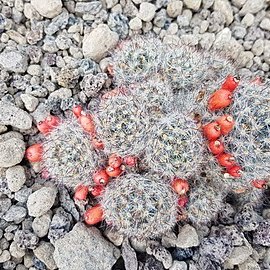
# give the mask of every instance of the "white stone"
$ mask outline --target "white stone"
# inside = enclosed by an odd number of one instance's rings
[[[39,102],[38,98],[35,97],[29,94],[21,94],[21,96],[20,96],[23,102],[25,107],[29,112],[33,112],[37,107],[39,103]]]
[[[20,51],[6,50],[0,54],[0,69],[1,67],[9,71],[11,71],[17,73],[23,73],[27,70],[28,62],[28,57]]]
[[[245,246],[242,246],[238,247],[234,247],[234,250],[233,248],[232,252],[227,260],[227,262],[226,263],[230,265],[238,265],[244,263],[252,253],[251,249]]]
[[[33,250],[34,255],[42,262],[45,264],[48,269],[53,270],[57,268],[56,264],[53,258],[54,248],[54,247],[51,243],[47,242],[41,241],[39,245],[36,249]]]
[[[239,15],[247,15],[245,14],[250,13],[254,14],[260,11],[264,6],[264,0],[247,0],[242,8],[239,12]]]
[[[111,31],[109,27],[105,24],[101,24],[91,32],[90,33],[85,35],[83,41],[83,45],[82,47],[84,56],[92,59],[95,61],[99,61],[106,56],[107,52],[115,47],[119,39],[119,37],[117,33]]]
[[[224,16],[226,21],[226,24],[229,25],[231,24],[234,18],[233,16],[233,12],[232,7],[229,1],[227,0],[215,0],[214,6],[214,10],[217,11],[221,12]]]
[[[141,29],[142,27],[142,22],[140,18],[136,17],[132,19],[129,21],[130,30],[131,29],[136,31]]]
[[[199,245],[199,238],[195,228],[194,228],[188,224],[187,224],[180,228],[176,244],[176,246],[180,248],[184,248],[195,247]]]
[[[251,50],[252,51],[254,55],[259,56],[263,54],[264,48],[264,40],[262,39],[257,39],[254,43]]]
[[[182,1],[178,0],[173,0],[169,1],[169,2],[167,6],[167,13],[169,17],[175,18],[182,13],[183,4]]]
[[[244,26],[248,27],[251,26],[254,22],[255,18],[253,14],[249,13],[247,13],[243,18],[241,22]]]
[[[270,19],[269,18],[265,18],[261,21],[260,26],[261,28],[265,30],[270,31]]]
[[[169,269],[170,270],[186,270],[188,269],[187,264],[183,261],[179,261],[175,260],[174,259],[173,264]]]
[[[31,0],[31,5],[43,16],[47,18],[53,18],[61,13],[62,9],[62,1],[60,0],[45,0],[47,1],[41,0]]]
[[[244,5],[247,0],[232,0],[232,4],[237,7],[240,8]]]
[[[231,30],[229,28],[225,28],[217,34],[216,39],[213,45],[214,48],[216,49],[220,49],[227,48],[225,47],[229,44],[231,37]]]
[[[48,233],[51,221],[51,211],[49,211],[43,215],[39,217],[37,217],[33,220],[32,225],[33,230],[36,235],[41,238],[47,235],[47,233]]]
[[[19,165],[17,165],[13,167],[7,169],[6,174],[7,183],[9,188],[12,192],[16,192],[20,190],[24,183],[25,183],[26,179],[25,171],[23,167]]]
[[[149,22],[154,18],[156,10],[156,6],[153,4],[146,2],[144,2],[140,4],[140,6],[139,13],[137,15],[142,21]]]
[[[187,8],[194,10],[194,11],[198,11],[201,5],[201,0],[184,0],[184,4],[188,7]]]

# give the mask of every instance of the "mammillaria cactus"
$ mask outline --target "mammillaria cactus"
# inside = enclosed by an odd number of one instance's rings
[[[157,237],[170,230],[176,224],[177,210],[177,197],[168,183],[156,175],[127,174],[118,178],[116,181],[110,183],[106,188],[101,200],[101,205],[104,210],[104,215],[106,222],[119,231],[119,233],[129,237],[133,236],[139,238],[146,238]]]

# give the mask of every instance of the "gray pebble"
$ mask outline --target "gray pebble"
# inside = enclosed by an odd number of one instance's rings
[[[200,6],[201,6],[201,2],[203,1],[199,0],[184,0],[184,4],[188,7],[187,8],[191,9],[195,11],[199,10]]]
[[[141,20],[145,22],[149,22],[154,18],[156,10],[156,6],[153,4],[145,2],[144,2],[140,4],[140,6],[139,13],[137,15]]]
[[[4,50],[0,55],[0,66],[5,69],[16,73],[22,73],[26,71],[28,66],[28,57],[24,54],[22,52],[16,51],[12,51]]]
[[[125,239],[122,245],[122,247],[121,251],[123,259],[124,259],[125,269],[133,270],[137,270],[138,268],[138,263],[136,254],[135,250],[131,247],[128,239]]]
[[[174,18],[175,18],[182,13],[183,3],[182,1],[178,0],[173,0],[169,1],[169,2],[167,6],[167,13],[169,17]]]
[[[252,253],[252,249],[246,246],[242,246],[238,247],[234,247],[234,248],[231,253],[229,257],[225,263],[228,263],[230,265],[238,265],[244,263],[249,257]]]
[[[25,107],[29,112],[33,112],[36,108],[38,106],[39,102],[38,98],[35,97],[29,94],[21,94],[20,96],[23,102]]]
[[[270,31],[270,19],[269,18],[265,18],[261,21],[260,26],[261,28],[267,31]]]
[[[20,223],[26,216],[27,212],[25,208],[21,206],[14,205],[13,204],[5,214],[4,213],[3,219],[7,221],[7,222],[11,222]]]
[[[96,15],[102,8],[102,3],[99,1],[92,1],[90,2],[77,2],[75,8],[75,12],[80,13],[85,13],[93,15]]]
[[[252,51],[254,55],[259,56],[263,54],[264,48],[264,40],[260,39],[259,39],[255,41],[252,47],[251,51]]]
[[[233,16],[233,12],[232,7],[229,1],[227,0],[215,0],[214,5],[214,9],[215,11],[219,11],[224,15],[226,22],[227,25],[230,25],[233,21],[234,17]]]
[[[240,270],[261,270],[261,268],[257,263],[256,261],[251,258],[248,258],[244,263],[239,265],[238,268]]]
[[[174,260],[172,266],[168,269],[171,270],[187,270],[188,268],[187,264],[183,261],[180,261]]]
[[[11,200],[8,198],[3,197],[1,198],[0,199],[0,217],[2,217],[8,210],[11,206]],[[0,238],[1,240],[1,236]]]
[[[42,0],[31,0],[31,5],[43,16],[47,18],[53,18],[59,14],[62,10],[62,4],[61,0],[48,0],[45,2]]]
[[[247,13],[243,18],[241,22],[244,26],[248,27],[251,26],[254,22],[255,18],[253,14],[249,13]]]
[[[25,171],[23,167],[19,165],[17,165],[13,167],[7,169],[6,174],[7,183],[9,188],[12,192],[16,192],[21,189],[21,188],[24,184],[26,180],[26,178]]]
[[[194,247],[199,245],[199,238],[195,228],[194,228],[188,224],[187,224],[180,228],[176,244],[177,247],[181,248],[185,248]]]
[[[264,0],[247,0],[240,11],[239,12],[240,15],[246,15],[247,13],[251,13],[253,14],[259,12],[264,6]]]
[[[6,262],[7,261],[11,259],[11,256],[9,251],[8,250],[4,250],[0,255],[0,263]]]
[[[140,18],[136,17],[134,18],[133,18],[129,21],[129,25],[130,29],[134,30],[136,31],[141,29],[142,27],[142,22]]]
[[[16,242],[13,241],[10,246],[9,249],[11,256],[15,257],[16,258],[22,258],[25,254],[26,253],[24,249],[19,248]]]

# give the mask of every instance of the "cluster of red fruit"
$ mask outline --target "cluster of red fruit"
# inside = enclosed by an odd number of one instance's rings
[[[189,189],[189,184],[187,180],[179,178],[174,178],[172,182],[171,183],[172,188],[179,196],[178,201],[178,205],[180,208],[180,209],[184,208],[187,204],[188,203],[188,199],[187,192],[188,192],[190,188]]]
[[[205,136],[209,141],[208,145],[211,153],[216,156],[218,163],[222,166],[226,168],[228,174],[234,177],[241,177],[241,168],[236,162],[234,157],[229,153],[224,152],[225,148],[223,143],[220,138],[223,135],[227,135],[233,129],[235,122],[231,115],[223,115],[214,121],[203,126],[203,132]],[[224,82],[219,90],[215,91],[211,96],[208,102],[208,110],[213,111],[223,109],[231,104],[232,100],[232,94],[238,85],[239,84],[239,80],[233,76],[229,75]]]

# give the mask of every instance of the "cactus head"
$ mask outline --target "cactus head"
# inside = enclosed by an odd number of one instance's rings
[[[168,231],[176,224],[177,208],[177,196],[172,190],[169,184],[154,175],[126,174],[120,177],[107,186],[101,200],[101,204],[104,210],[104,215],[106,222],[116,229],[119,233],[129,237],[143,238],[158,237],[167,231]]]

